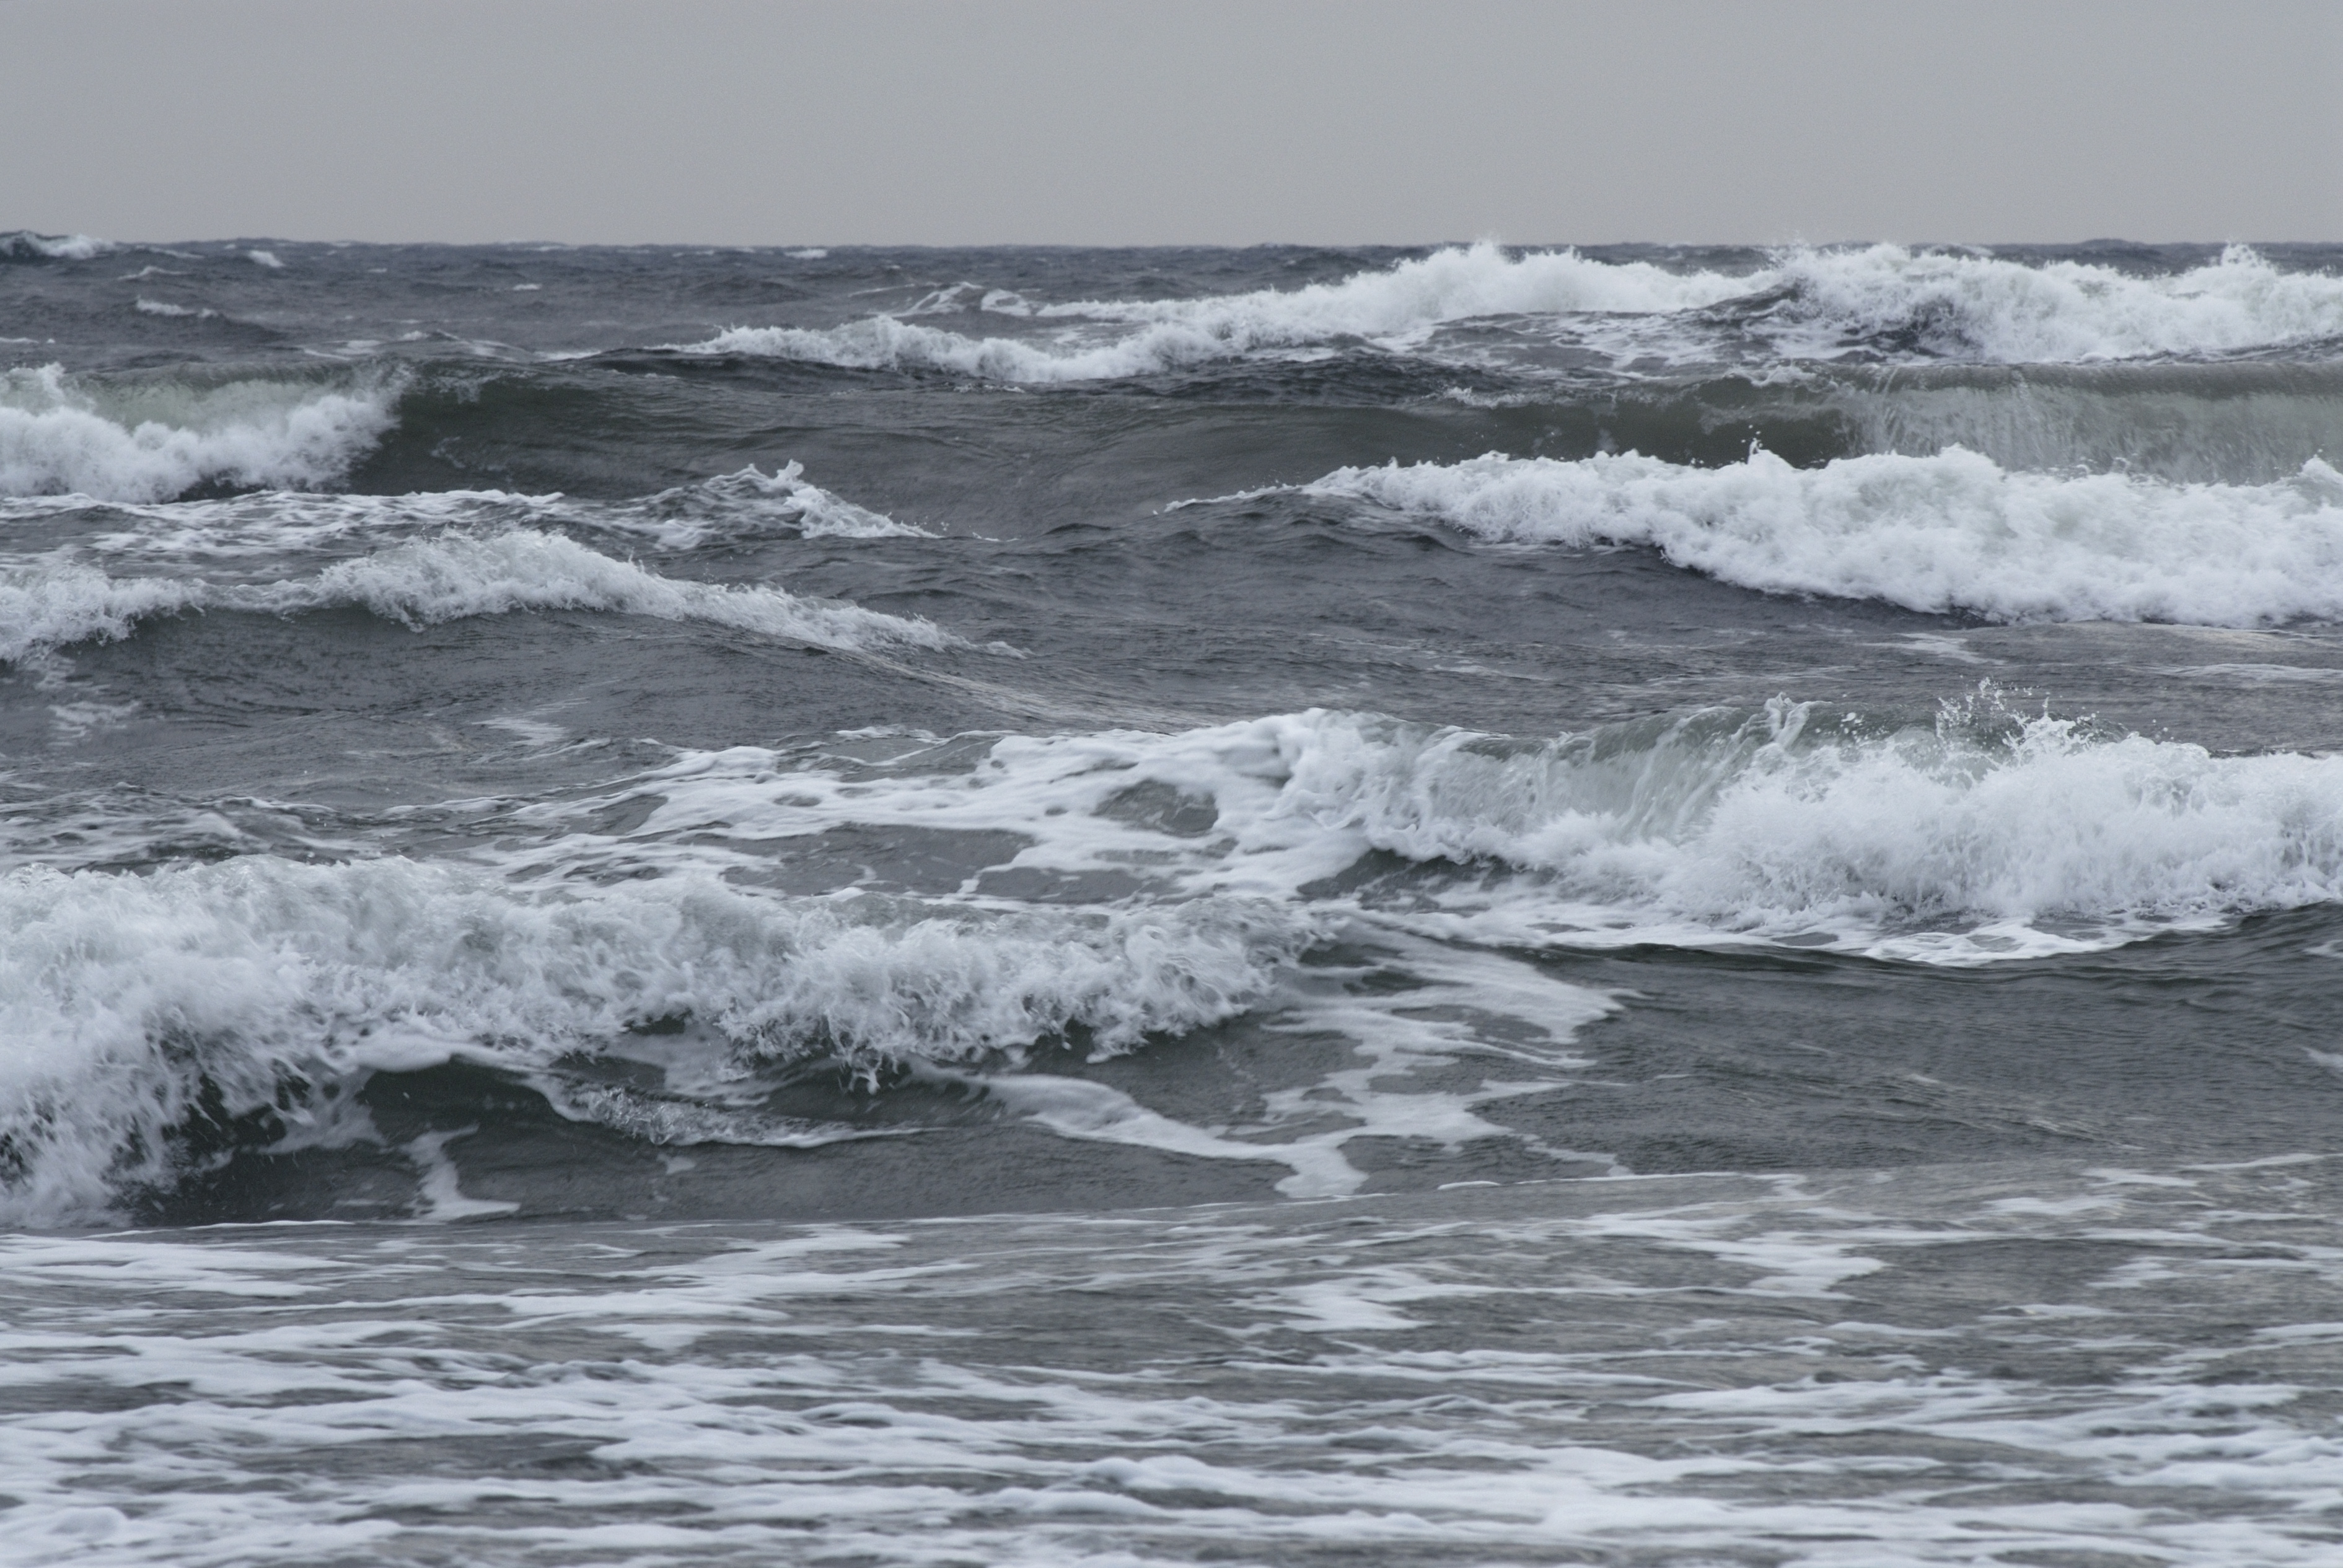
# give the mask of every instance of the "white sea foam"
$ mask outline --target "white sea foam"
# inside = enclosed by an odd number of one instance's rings
[[[0,234],[0,257],[35,258],[60,260],[89,260],[119,249],[114,243],[85,235],[55,236],[42,235],[26,229]]]
[[[1831,359],[1855,351],[2029,364],[2212,354],[2343,337],[2343,276],[2281,271],[2248,248],[2233,246],[2213,264],[2175,274],[2145,277],[2073,260],[2043,265],[1894,246],[1783,251],[1752,272],[1674,271],[1646,262],[1603,263],[1569,250],[1513,254],[1488,244],[1450,248],[1333,283],[1189,300],[1090,300],[1040,306],[985,293],[976,309],[1068,323],[1052,337],[975,337],[886,315],[828,329],[735,326],[686,351],[774,357],[855,368],[925,367],[1001,381],[1042,383],[1138,376],[1258,353],[1316,350],[1358,340],[1396,351],[1424,351],[1436,328],[1466,320],[1528,317],[1568,320],[1589,345],[1619,354],[1697,361],[1727,353],[1734,334],[1755,334],[1775,356]],[[902,315],[962,310],[982,289],[971,283],[930,297]],[[1713,317],[1703,313],[1739,301],[1746,310]]]
[[[269,250],[256,248],[246,252],[246,258],[257,265],[270,270],[281,270],[285,265],[280,258]]]
[[[2066,1169],[1990,1167],[1964,1192],[1929,1171],[1776,1180],[1693,1177],[1392,1196],[1353,1203],[809,1226],[250,1227],[0,1238],[12,1551],[26,1563],[284,1565],[335,1561],[981,1563],[1090,1568],[1200,1561],[1584,1562],[1896,1568],[1996,1563],[2315,1567],[2334,1558],[2328,1518],[2343,1448],[2328,1415],[2338,1323],[2303,1320],[2340,1284],[2329,1176],[2298,1170],[2104,1189]],[[2014,1180],[2041,1202],[2030,1212],[1976,1200]],[[1986,1264],[2012,1255],[2075,1261],[2021,1278]]]
[[[220,312],[207,307],[189,307],[140,297],[135,301],[135,307],[139,313],[165,317],[206,319],[217,317]]]
[[[601,554],[559,535],[518,529],[482,537],[456,534],[399,546],[329,567],[313,580],[236,589],[218,600],[226,608],[256,608],[282,612],[355,603],[412,626],[525,609],[588,609],[696,621],[840,648],[888,647],[949,648],[960,641],[924,619],[890,616],[847,603],[802,598],[771,587],[683,581],[659,576],[635,564]]]
[[[1332,880],[1377,850],[1437,873],[1402,879],[1391,900],[1365,895],[1360,917],[1422,934],[1534,946],[1789,940],[1929,962],[1961,964],[2118,944],[2176,925],[2208,925],[2257,910],[2343,901],[2343,759],[2290,754],[2218,758],[2196,746],[2138,738],[2100,739],[2066,721],[2005,715],[1976,699],[1931,727],[1875,730],[1783,702],[1758,715],[1716,712],[1534,743],[1318,710],[1169,736],[1126,733],[1001,739],[972,773],[906,771],[854,779],[749,749],[685,759],[658,777],[662,803],[640,832],[703,865],[734,841],[745,868],[777,843],[853,824],[1020,835],[1025,843],[999,872],[1047,879],[1114,871],[1150,879],[1161,896],[1231,896],[1351,909]]]
[[[2215,263],[2175,274],[2142,277],[2100,265],[2067,260],[2036,266],[1985,256],[1881,246],[1860,249],[1800,251],[1783,257],[1771,282],[1795,291],[1782,312],[1781,349],[1791,354],[1830,355],[1850,343],[1901,335],[1934,355],[1999,362],[2067,362],[2220,353],[2343,336],[2343,278],[2328,273],[2284,273],[2248,247],[2232,245]]]
[[[104,558],[187,563],[362,548],[456,528],[477,532],[510,527],[564,528],[613,533],[661,550],[686,551],[708,543],[791,535],[811,538],[928,538],[928,531],[854,504],[804,479],[801,465],[791,461],[771,474],[752,467],[631,501],[600,501],[548,493],[461,489],[382,495],[267,490],[201,500],[108,504],[96,530],[76,539],[77,552]],[[90,508],[91,497],[67,495],[0,498],[0,521],[45,518]]]
[[[1288,1193],[1339,1194],[1363,1180],[1343,1151],[1362,1135],[1463,1142],[1500,1133],[1484,1105],[1568,1081],[1571,1034],[1612,1004],[1514,956],[1521,948],[1770,942],[1956,966],[2089,950],[2274,909],[2343,901],[2343,758],[2238,756],[2009,716],[1981,699],[1926,727],[1883,730],[1787,703],[1532,742],[1316,710],[1172,735],[1129,732],[1001,739],[970,763],[965,745],[913,746],[890,764],[839,766],[750,749],[689,755],[604,797],[508,808],[501,874],[397,859],[308,866],[262,855],[139,876],[25,869],[0,880],[0,1037],[26,1042],[0,1071],[10,1146],[32,1161],[13,1199],[30,1219],[91,1214],[124,1174],[167,1175],[164,1130],[188,1114],[207,1081],[230,1111],[258,1108],[290,1084],[465,1058],[528,1072],[575,1051],[629,1050],[628,1026],[689,1014],[737,1067],[812,1056],[974,1070],[1070,1029],[1107,1051],[1251,1012],[1263,1035],[1339,1036],[1355,1054],[1312,1085],[1272,1091],[1246,1127],[1195,1127],[1147,1109],[1105,1083],[971,1079],[1007,1111],[1069,1137],[1289,1167]],[[853,896],[803,898],[745,891],[840,831],[876,828],[1003,846],[947,900],[888,894],[870,872]],[[549,1091],[558,1104],[648,1135],[743,1139],[719,1062],[678,1081],[679,1112],[649,1114],[625,1095]],[[1364,969],[1293,960],[1327,939],[1378,956]],[[1474,1058],[1515,1064],[1467,1087],[1425,1071]],[[638,825],[611,838],[580,825],[628,802]],[[1052,900],[1087,879],[1101,880],[1081,905]]]
[[[1709,304],[1747,291],[1750,280],[1715,274],[1675,275],[1646,263],[1604,265],[1566,251],[1509,257],[1493,245],[1448,249],[1337,283],[1183,301],[1088,301],[1038,307],[1033,316],[1084,322],[1055,340],[975,338],[883,316],[827,330],[739,327],[690,347],[693,352],[763,355],[855,367],[918,367],[1007,381],[1055,382],[1140,375],[1260,351],[1312,347],[1350,338],[1403,347],[1442,323],[1494,315],[1601,312],[1667,312]],[[1101,337],[1099,326],[1136,328]]]
[[[1688,467],[1632,454],[1567,460],[1488,456],[1457,464],[1341,469],[1303,488],[1305,494],[1353,498],[1443,522],[1488,539],[1571,545],[1629,544],[1654,547],[1674,563],[1756,590],[1875,598],[1928,612],[1964,610],[2003,620],[2158,620],[2239,627],[2343,615],[2343,473],[2314,458],[2288,480],[2256,485],[2177,483],[2119,474],[2077,476],[2014,472],[1956,447],[1928,457],[1874,454],[1801,470],[1764,451],[1720,468]]]
[[[201,598],[199,586],[165,578],[116,578],[88,568],[63,567],[0,569],[0,662],[15,663],[43,650],[90,640],[114,640],[127,636],[140,619],[185,610]]]
[[[517,528],[482,535],[449,532],[336,562],[313,576],[264,582],[226,582],[202,578],[114,577],[68,558],[0,569],[0,659],[18,660],[41,648],[126,636],[142,617],[205,608],[285,615],[354,604],[411,627],[528,610],[583,609],[704,623],[841,649],[960,647],[963,642],[922,618],[890,616],[846,602],[803,598],[775,587],[680,581],[598,552],[559,534]]]
[[[638,503],[608,508],[605,517],[616,526],[646,528],[670,548],[689,548],[712,537],[737,537],[747,527],[791,526],[803,538],[843,538],[930,537],[929,532],[859,506],[806,481],[801,464],[793,460],[770,475],[751,466],[729,475],[664,491]]]
[[[474,869],[397,859],[311,866],[259,856],[142,876],[25,869],[0,878],[0,1035],[15,1044],[0,1060],[0,1145],[22,1169],[1,1201],[15,1220],[54,1220],[103,1210],[120,1181],[173,1173],[164,1134],[208,1091],[234,1115],[270,1103],[297,1081],[312,1085],[380,1068],[412,1069],[462,1056],[525,1070],[570,1052],[624,1045],[628,1025],[689,1013],[747,1060],[843,1054],[855,1060],[987,1061],[1075,1026],[1109,1051],[1232,1015],[1261,997],[1307,928],[1272,908],[1225,900],[1116,911],[993,911],[892,901],[759,898],[695,877],[602,888],[562,881],[537,893]],[[297,1091],[284,1101],[297,1122],[318,1112]]]
[[[104,500],[156,503],[208,483],[301,489],[335,482],[393,426],[399,382],[335,387],[310,381],[244,380],[209,387],[149,383],[134,387],[89,383],[54,365],[0,377],[0,497],[79,494]]]

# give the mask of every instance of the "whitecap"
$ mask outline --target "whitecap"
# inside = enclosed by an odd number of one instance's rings
[[[1956,966],[2113,946],[2177,927],[2210,927],[2255,911],[2343,902],[2343,759],[2288,754],[2223,758],[2183,742],[2100,736],[2072,721],[2004,713],[1989,693],[1949,709],[1935,725],[1878,728],[1782,701],[1759,713],[1722,709],[1534,741],[1318,709],[1170,735],[1121,732],[999,739],[970,771],[926,772],[919,747],[877,779],[796,764],[752,749],[689,757],[656,777],[662,805],[643,824],[640,852],[683,854],[703,868],[755,865],[779,844],[850,825],[1016,835],[1027,843],[1001,869],[1052,879],[1115,871],[1144,879],[1152,897],[1239,897],[1350,913],[1394,932],[1513,947],[1782,942]],[[1344,875],[1376,851],[1417,868],[1381,895],[1341,893]]]
[[[1751,280],[1719,274],[1674,274],[1647,263],[1604,264],[1568,251],[1509,256],[1493,244],[1450,249],[1335,283],[1185,301],[1086,301],[1028,308],[1034,317],[1086,322],[1056,341],[974,337],[880,316],[835,328],[735,327],[687,348],[687,352],[760,355],[860,368],[906,367],[941,369],[1002,381],[1056,382],[1141,375],[1261,351],[1310,347],[1349,337],[1399,345],[1442,323],[1496,314],[1679,310],[1747,292]],[[1101,325],[1136,329],[1101,337]]]
[[[91,382],[54,365],[0,376],[0,496],[81,495],[106,500],[156,503],[206,484],[306,488],[334,483],[393,427],[402,382],[395,377],[336,385],[309,380],[246,379],[209,387],[152,382],[131,387]]]
[[[1674,563],[1759,591],[1876,599],[1926,612],[1964,611],[2003,621],[2153,620],[2242,628],[2343,614],[2343,473],[2314,457],[2289,479],[2259,485],[2179,483],[2126,474],[2071,475],[2014,472],[1956,447],[1930,457],[1870,454],[1802,470],[1765,451],[1714,469],[1678,465],[1630,453],[1574,460],[1487,456],[1460,463],[1336,469],[1300,493],[1365,502],[1442,522],[1485,539],[1581,548],[1606,543],[1650,546]]]
[[[1601,262],[1572,250],[1514,253],[1488,243],[1450,248],[1323,285],[1182,300],[1085,300],[1038,306],[1013,295],[984,294],[976,309],[1067,323],[1054,337],[974,337],[901,317],[964,309],[981,286],[962,283],[903,311],[826,328],[737,325],[681,351],[769,357],[853,368],[925,368],[1006,382],[1045,383],[1141,376],[1252,355],[1323,350],[1348,341],[1437,356],[1433,334],[1450,324],[1504,317],[1568,321],[1586,344],[1615,356],[1696,362],[1731,356],[1735,335],[1753,334],[1775,356],[1824,360],[1855,354],[2011,363],[2076,362],[2179,355],[2214,355],[2343,337],[2343,277],[2281,270],[2248,247],[2232,246],[2212,264],[2151,276],[2077,260],[2035,265],[1992,256],[1891,246],[1784,249],[1748,272],[1670,269],[1646,261]]]
[[[27,869],[0,877],[0,1032],[17,1045],[0,1060],[0,1134],[16,1169],[4,1199],[10,1218],[40,1221],[101,1214],[123,1186],[177,1175],[166,1134],[206,1096],[231,1116],[272,1104],[295,1124],[327,1113],[309,1091],[375,1070],[411,1070],[461,1057],[519,1071],[624,1043],[630,1025],[689,1013],[747,1062],[814,1057],[982,1063],[1078,1026],[1104,1051],[1232,1016],[1262,996],[1307,930],[1281,911],[1223,900],[1161,910],[998,911],[888,901],[754,897],[701,877],[602,887],[558,879],[538,892],[479,869],[394,859],[315,866],[255,855],[142,876]]]
[[[202,578],[116,577],[70,559],[46,559],[0,570],[0,659],[16,662],[40,650],[81,641],[119,639],[147,616],[211,609],[285,615],[355,605],[414,628],[459,618],[533,610],[588,609],[714,625],[839,649],[949,648],[966,644],[923,618],[895,617],[841,601],[804,598],[775,587],[677,580],[592,549],[561,535],[518,528],[485,535],[447,532],[333,563],[312,576],[260,582],[226,582]]]
[[[121,248],[112,242],[79,234],[61,236],[42,235],[27,229],[0,234],[0,258],[65,260],[89,260]]]

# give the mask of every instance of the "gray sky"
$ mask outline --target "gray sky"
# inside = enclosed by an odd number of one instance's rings
[[[312,239],[742,243],[1414,242],[1492,236],[1516,242],[2343,238],[2343,0],[0,0],[7,130],[0,145],[0,226],[147,239],[256,236]]]

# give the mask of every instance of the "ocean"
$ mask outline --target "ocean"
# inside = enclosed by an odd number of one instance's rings
[[[2343,246],[728,249],[114,242],[18,233],[0,248],[0,1560],[77,1564],[1544,1564],[2134,1568],[2343,1562]]]

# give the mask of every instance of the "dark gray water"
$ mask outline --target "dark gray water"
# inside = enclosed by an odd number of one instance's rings
[[[736,252],[85,243],[0,238],[0,1208],[8,1554],[31,1562],[2147,1563],[2319,1563],[2342,1552],[2335,1117],[2343,1105],[2343,254],[2321,249]]]

